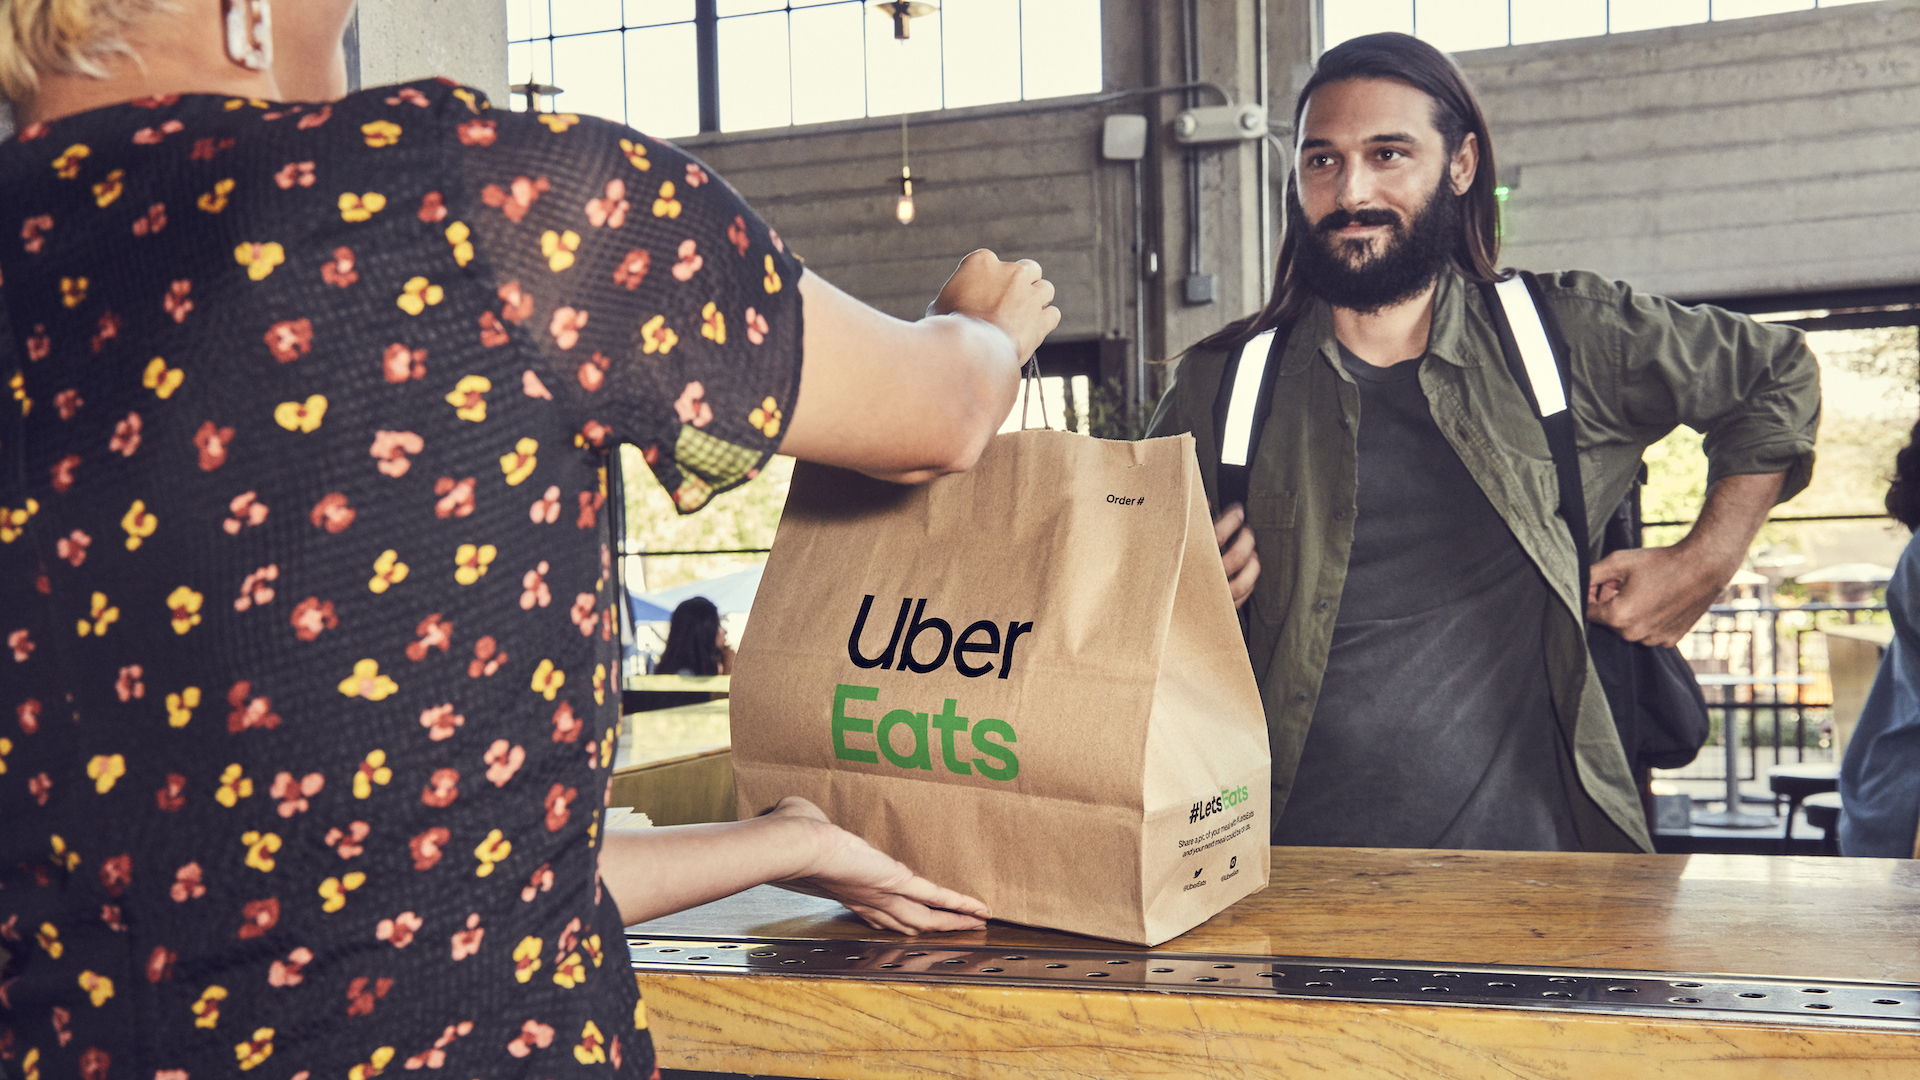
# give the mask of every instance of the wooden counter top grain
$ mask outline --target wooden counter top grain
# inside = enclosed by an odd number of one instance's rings
[[[1044,1080],[1089,1077],[1629,1077],[1920,1077],[1920,1035],[1768,1020],[1754,1023],[1552,1012],[1130,992],[930,985],[781,977],[640,975],[664,1067],[853,1080],[936,1077]],[[1190,952],[1920,983],[1920,862],[1803,857],[1646,855],[1274,848],[1270,887],[1154,951]],[[867,927],[831,902],[765,888],[635,928],[635,932],[674,936],[901,941]],[[1141,950],[1094,939],[997,923],[982,931],[921,938],[915,944]]]

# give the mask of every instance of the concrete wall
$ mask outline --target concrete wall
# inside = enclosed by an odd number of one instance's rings
[[[1135,351],[1135,259],[1158,266],[1146,282],[1146,359],[1157,360],[1259,306],[1266,288],[1259,225],[1265,148],[1255,143],[1193,151],[1200,173],[1200,262],[1188,265],[1186,149],[1173,144],[1167,127],[1185,103],[1183,95],[1127,93],[1184,81],[1184,30],[1180,0],[1108,0],[1103,7],[1105,94],[921,114],[909,118],[918,219],[904,228],[893,220],[901,144],[897,117],[681,139],[681,143],[730,179],[822,277],[900,318],[917,318],[961,255],[988,246],[1005,258],[1034,257],[1058,285],[1063,321],[1054,342],[1103,341],[1105,371],[1116,372]],[[1200,0],[1200,78],[1221,85],[1237,102],[1260,99],[1257,0]],[[1100,134],[1107,114],[1144,113],[1150,120],[1149,156],[1140,169],[1145,251],[1134,252],[1134,167],[1100,159]],[[1312,0],[1268,0],[1266,31],[1285,95],[1299,67],[1311,56]],[[1191,306],[1182,300],[1182,279],[1193,270],[1215,276],[1217,300]]]
[[[895,220],[901,161],[901,129],[897,117],[678,140],[734,184],[817,274],[875,306],[900,318],[918,318],[960,258],[973,248],[992,247],[1003,259],[1036,258],[1059,286],[1063,336],[1096,337],[1123,335],[1130,308],[1131,170],[1099,159],[1103,106],[1072,100],[1015,110],[993,105],[909,117],[910,158],[915,181],[916,220],[904,227]]]
[[[483,90],[501,108],[507,107],[506,13],[505,0],[360,0],[357,12],[361,87],[371,87],[443,75]]]
[[[1505,262],[1537,269],[1581,267],[1621,277],[1650,290],[1689,299],[1920,284],[1920,0],[1885,2],[1461,54],[1457,57],[1477,84],[1488,112],[1503,175],[1518,166],[1521,181],[1507,204]]]

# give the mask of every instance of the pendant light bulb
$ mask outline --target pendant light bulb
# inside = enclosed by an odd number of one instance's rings
[[[901,116],[901,130],[902,164],[900,181],[901,185],[901,194],[896,206],[896,220],[903,225],[911,224],[915,216],[915,207],[913,201],[913,181],[908,159],[908,114],[903,112]]]
[[[911,174],[908,168],[903,166],[901,179],[902,187],[902,193],[896,207],[896,217],[900,224],[905,225],[910,223],[914,220],[915,210],[913,199],[913,187]]]

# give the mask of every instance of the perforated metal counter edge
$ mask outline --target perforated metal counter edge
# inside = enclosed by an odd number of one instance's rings
[[[1428,964],[1376,960],[1080,949],[949,947],[927,942],[754,938],[721,939],[628,934],[631,965],[635,973],[773,976],[995,987],[1152,992],[1526,1010],[1879,1029],[1920,1033],[1920,984],[1561,968]]]

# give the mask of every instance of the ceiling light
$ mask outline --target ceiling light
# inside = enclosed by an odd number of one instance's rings
[[[910,28],[908,20],[932,14],[939,9],[936,4],[917,0],[884,0],[873,5],[874,9],[887,15],[893,20],[894,36],[895,40],[906,41],[910,36]]]

